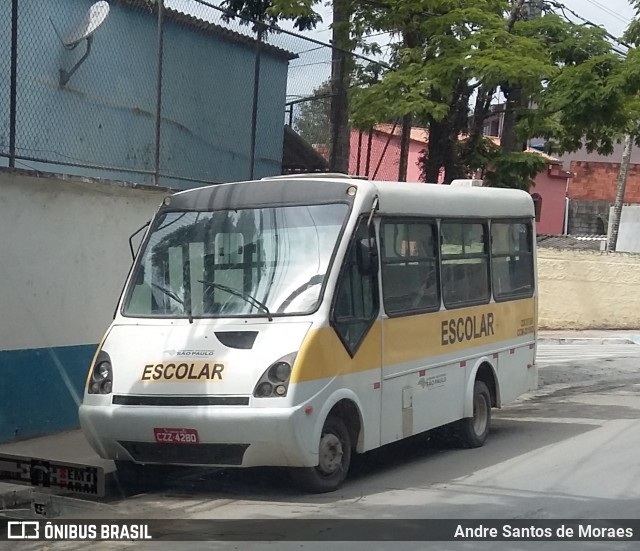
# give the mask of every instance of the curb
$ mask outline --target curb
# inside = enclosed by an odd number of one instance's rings
[[[540,344],[553,344],[558,345],[567,344],[600,345],[640,344],[640,336],[634,338],[624,337],[608,337],[604,338],[598,337],[562,337],[558,338],[550,337],[540,337],[537,342]]]

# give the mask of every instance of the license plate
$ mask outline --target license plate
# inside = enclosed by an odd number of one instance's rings
[[[154,434],[156,442],[160,443],[183,444],[195,444],[199,443],[198,433],[196,429],[178,428],[154,428]]]

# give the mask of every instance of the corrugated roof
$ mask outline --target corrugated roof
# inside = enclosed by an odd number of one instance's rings
[[[324,171],[328,170],[328,163],[326,159],[288,125],[285,125],[283,155],[282,167],[283,173],[310,172]]]
[[[529,147],[524,152],[531,153],[535,153],[541,156],[551,162],[555,163],[559,163],[560,161],[559,159],[548,154],[540,150]],[[490,136],[484,136],[491,140],[495,145],[500,146],[501,141],[500,137]]]
[[[165,7],[164,14],[166,20],[189,27],[193,30],[223,38],[229,41],[253,47],[258,43],[254,38],[236,32],[224,27],[199,18],[191,14],[186,13],[170,7]],[[117,3],[126,6],[143,10],[150,14],[156,13],[156,4],[155,0],[117,0]],[[269,53],[275,56],[284,58],[290,60],[298,58],[297,54],[288,51],[263,42],[261,47],[263,52]]]
[[[412,127],[410,134],[410,139],[417,142],[426,144],[428,140],[428,131],[426,128],[416,127]],[[401,134],[402,128],[400,124],[394,126],[393,124],[379,124],[374,127],[376,131],[387,134],[392,134],[396,136],[400,136]]]
[[[427,128],[415,127],[411,127],[410,140],[427,145],[429,135]],[[396,125],[388,124],[379,124],[374,127],[374,130],[386,134],[392,134],[395,136],[400,136],[402,128],[400,124]],[[560,160],[543,152],[529,147],[526,150],[527,153],[534,153],[541,156],[550,162],[559,164]],[[489,136],[483,136],[492,141],[495,145],[500,146],[501,141],[499,137]],[[460,139],[463,139],[465,136],[461,134]]]
[[[537,247],[546,248],[570,249],[587,250],[594,250],[598,251],[603,250],[607,239],[607,235],[555,235],[539,234],[537,237]]]

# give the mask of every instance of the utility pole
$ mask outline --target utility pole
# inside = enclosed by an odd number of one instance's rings
[[[624,139],[624,147],[617,184],[617,192],[614,207],[613,219],[607,243],[607,252],[615,252],[616,250],[619,228],[626,187],[627,178],[631,155],[632,147],[632,138],[630,134],[627,134]]]
[[[153,179],[154,185],[159,186],[160,182],[161,146],[162,108],[163,61],[163,46],[164,40],[163,36],[164,16],[164,0],[158,0],[157,5],[158,14],[157,15],[157,70],[156,93],[155,133],[154,177]]]
[[[522,6],[522,16],[524,20],[529,20],[541,17],[543,12],[544,0],[525,0]]]
[[[333,0],[332,46],[331,99],[330,119],[331,133],[329,168],[331,172],[348,173],[350,156],[349,104],[347,87],[350,70],[350,61],[346,52],[350,49],[350,34],[349,25],[352,9],[351,0]]]

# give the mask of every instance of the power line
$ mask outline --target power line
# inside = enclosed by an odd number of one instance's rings
[[[333,63],[329,60],[325,61],[311,62],[310,63],[302,64],[295,64],[297,65],[291,64],[289,67],[290,71],[292,69],[306,67],[320,65],[325,64],[329,64]]]
[[[572,22],[565,12],[565,10],[581,21],[585,24],[603,30],[606,37],[624,47],[630,48],[630,45],[626,43],[606,30],[602,25],[599,25],[585,18],[570,8],[558,1],[553,0],[549,0],[548,4],[561,10],[564,18],[568,21]],[[626,52],[622,53],[614,48],[613,48],[616,53],[621,53],[621,55],[626,55]]]
[[[623,17],[610,8],[609,8],[596,0],[585,0],[588,2],[598,8],[612,17],[628,25],[630,22],[630,20]]]

